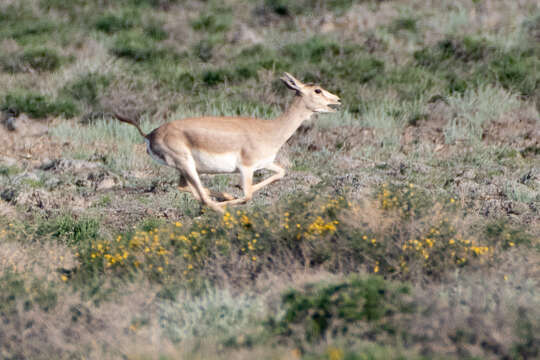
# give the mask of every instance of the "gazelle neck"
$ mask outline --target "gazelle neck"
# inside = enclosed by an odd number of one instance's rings
[[[301,96],[296,95],[289,108],[272,122],[275,127],[275,136],[274,136],[276,144],[280,147],[290,138],[302,123],[304,121],[309,119],[314,112],[307,108]]]

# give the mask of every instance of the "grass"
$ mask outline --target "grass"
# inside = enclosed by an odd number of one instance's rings
[[[538,282],[532,272],[539,260],[538,109],[538,5],[532,0],[491,4],[461,0],[454,3],[415,1],[232,1],[124,0],[112,2],[27,0],[0,4],[0,101],[0,189],[0,340],[0,352],[5,358],[322,359],[385,359],[538,358]],[[287,170],[286,177],[256,193],[252,201],[220,215],[203,208],[191,195],[176,190],[178,172],[151,162],[137,129],[110,118],[112,109],[137,118],[146,133],[167,121],[196,116],[252,116],[272,120],[286,108],[293,95],[278,79],[284,70],[341,96],[344,106],[338,113],[315,116],[295,133],[276,157]],[[202,175],[202,183],[213,189],[239,195],[237,175]],[[24,126],[32,128],[34,120],[16,119],[23,113],[34,119],[47,118],[48,134],[24,137]],[[8,129],[12,121],[22,121],[17,134]],[[270,174],[259,170],[255,177],[258,182]]]
[[[452,96],[447,98],[450,107],[454,109],[455,116],[447,125],[445,129],[445,135],[446,141],[450,142],[458,140],[479,140],[483,132],[483,128],[489,121],[493,121],[507,113],[516,109],[519,105],[517,99],[502,89],[499,89],[489,86],[478,88],[474,93],[469,90],[462,94]]]
[[[43,118],[51,115],[56,116],[63,116],[67,118],[71,118],[78,114],[78,109],[75,103],[69,100],[60,99],[52,100],[48,99],[46,96],[32,92],[20,91],[7,94],[0,105],[0,109],[5,112],[16,115],[23,113],[25,113],[35,118]]]
[[[64,241],[69,244],[73,244],[85,242],[98,237],[99,233],[99,221],[94,219],[75,219],[70,215],[63,215],[52,220],[41,223],[36,230],[36,235],[39,236],[49,235],[62,241]]]

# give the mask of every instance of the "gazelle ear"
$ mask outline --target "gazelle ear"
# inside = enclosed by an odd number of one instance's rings
[[[290,73],[285,72],[283,76],[280,78],[290,90],[295,90],[301,93],[303,84],[298,80],[294,78]]]

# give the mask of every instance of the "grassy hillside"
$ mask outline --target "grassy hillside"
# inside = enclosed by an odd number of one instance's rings
[[[540,6],[533,0],[514,1],[238,0],[118,0],[114,1],[6,0],[0,2],[0,299],[0,358],[5,359],[340,359],[531,359],[540,357],[540,288]],[[143,129],[150,130],[170,120],[206,114],[256,116],[270,120],[286,108],[293,95],[278,79],[284,71],[340,95],[344,105],[338,113],[317,116],[300,128],[277,155],[287,172],[284,179],[261,190],[249,204],[230,208],[223,216],[202,208],[192,196],[177,190],[178,173],[152,162],[136,129],[111,118],[112,109],[139,118]],[[240,195],[238,175],[201,176],[210,188]],[[257,181],[269,175],[261,171]]]

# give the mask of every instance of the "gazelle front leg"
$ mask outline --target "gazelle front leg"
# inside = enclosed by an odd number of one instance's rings
[[[275,163],[265,166],[266,169],[276,172],[275,174],[257,184],[253,185],[252,183],[253,177],[253,168],[242,168],[240,169],[242,177],[244,196],[244,198],[231,200],[218,203],[219,206],[233,205],[245,203],[251,199],[254,192],[259,190],[263,187],[284,177],[285,171],[283,168]]]
[[[253,194],[253,188],[252,183],[254,170],[250,167],[241,167],[240,171],[242,178],[242,186],[244,194],[243,198],[236,199],[225,201],[218,203],[219,207],[220,206],[232,205],[245,203],[251,199]]]
[[[267,169],[275,172],[275,174],[264,180],[252,186],[252,191],[254,192],[259,190],[263,187],[284,177],[285,173],[285,171],[282,167],[275,163],[273,163],[266,166],[264,167]]]

